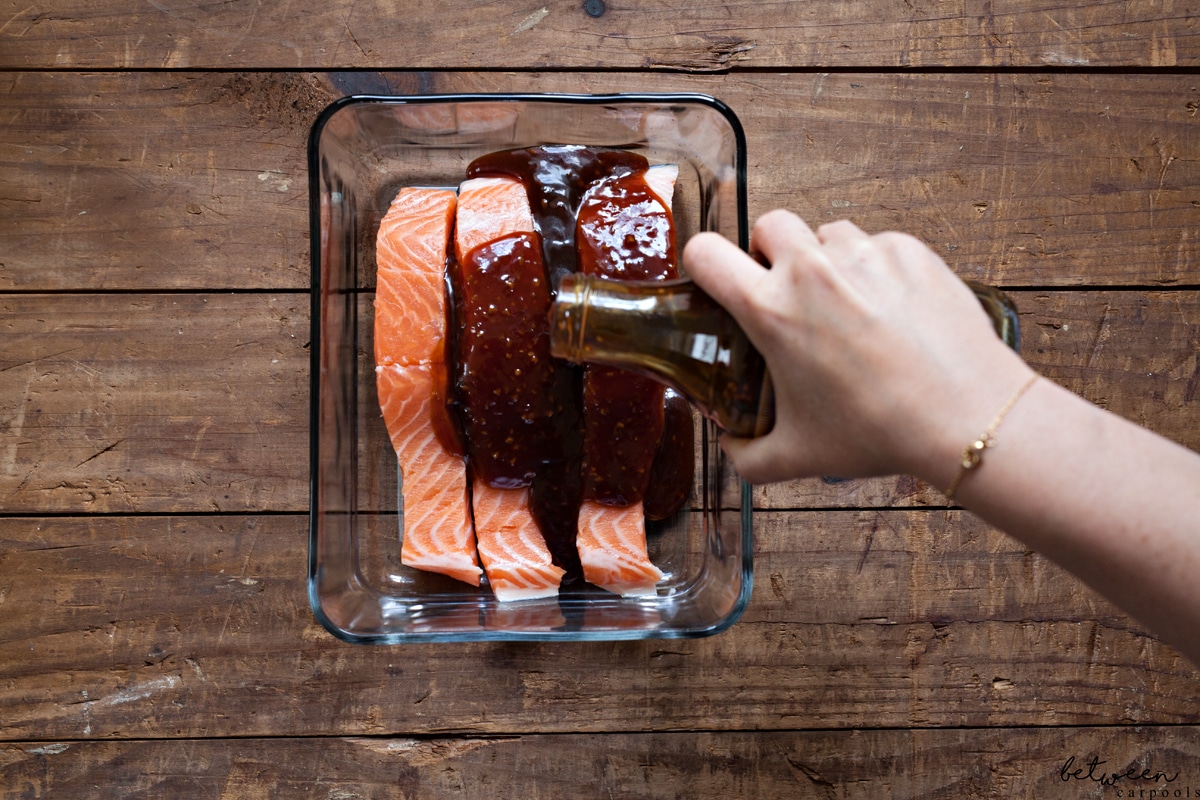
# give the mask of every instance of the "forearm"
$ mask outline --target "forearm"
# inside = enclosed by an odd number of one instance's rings
[[[982,464],[963,479],[956,497],[965,507],[1072,571],[1091,586],[1161,634],[1194,661],[1200,664],[1200,456],[1091,404],[1048,381],[1040,379],[1013,408],[996,431],[996,445],[985,452]]]

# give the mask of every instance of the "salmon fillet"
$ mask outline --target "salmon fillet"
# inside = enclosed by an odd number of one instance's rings
[[[665,388],[655,381],[612,368],[588,365],[584,374],[584,477],[589,499],[579,508],[577,545],[585,581],[620,595],[652,595],[663,576],[647,555],[644,506],[641,499],[652,477],[649,472],[663,432]],[[612,205],[600,203],[577,232],[577,239],[590,255],[583,262],[586,271],[607,277],[648,280],[678,277],[674,254],[673,222],[670,212],[678,168],[673,165],[652,167],[640,175],[652,194],[634,205],[625,205],[626,191],[620,188],[611,195],[621,201]],[[638,175],[613,180],[616,186],[629,185]],[[624,242],[630,236],[637,244],[631,247]]]
[[[463,284],[461,360],[467,367],[462,386],[466,400],[464,416],[474,449],[498,436],[495,445],[486,445],[487,452],[473,453],[477,470],[512,468],[503,485],[475,480],[472,501],[480,559],[496,598],[502,601],[552,596],[557,593],[564,571],[552,564],[552,557],[529,505],[528,463],[503,464],[511,455],[524,452],[547,420],[545,410],[546,393],[536,379],[531,385],[529,372],[551,369],[548,340],[542,342],[544,355],[530,355],[538,344],[536,331],[544,329],[545,310],[525,321],[537,297],[542,297],[548,311],[549,295],[538,265],[538,275],[493,275],[469,257],[475,251],[489,251],[499,243],[518,245],[535,231],[525,187],[518,181],[504,176],[468,179],[460,186],[455,229],[455,244]],[[510,308],[474,299],[475,287],[497,289],[497,279],[530,294],[527,299]],[[479,380],[487,373],[506,365],[506,356],[520,358],[522,382],[508,386],[493,376],[488,382]],[[533,423],[507,432],[499,424],[512,418]]]
[[[376,241],[377,280],[375,302],[375,356],[377,365],[443,362],[446,317],[445,266],[450,230],[456,202],[454,192],[446,190],[404,188],[398,194],[381,222]]]
[[[623,596],[645,596],[654,594],[656,585],[665,575],[648,559],[647,552],[643,505],[639,502],[626,506],[610,506],[585,499],[580,510],[577,543],[585,580],[594,585]]]
[[[456,212],[455,247],[459,263],[464,264],[466,255],[479,246],[513,234],[530,233],[535,230],[532,213],[524,186],[515,179],[497,176],[474,178],[465,181],[460,185]]]
[[[442,395],[444,376],[445,296],[443,276],[456,195],[450,190],[402,189],[381,223],[377,238],[377,283],[374,326],[377,393],[385,424],[396,453],[401,477],[402,539],[401,562],[409,566],[448,575],[477,586],[481,580],[470,508],[465,459],[448,451],[436,434],[434,397]]]
[[[450,190],[402,189],[381,223],[377,241],[377,276],[375,346],[378,396],[387,429],[398,458],[402,479],[403,563],[479,585],[484,570],[497,600],[506,601],[555,596],[565,572],[554,562],[530,507],[530,489],[516,480],[491,484],[477,478],[469,490],[465,458],[447,450],[438,434],[439,398],[446,393],[446,312],[445,271],[450,232],[455,231],[454,246],[459,266],[469,265],[469,255],[478,248],[528,246],[516,237],[537,236],[525,186],[507,177],[481,177],[463,182],[457,196]],[[652,595],[663,574],[647,557],[643,503],[639,501],[621,507],[587,500],[579,511],[577,548],[587,582],[625,596]],[[668,213],[678,171],[673,167],[655,167],[643,174],[646,183]],[[545,290],[534,283],[513,307],[530,307],[526,300]],[[671,233],[660,221],[652,238]],[[527,399],[544,404],[545,397]],[[485,349],[485,363],[493,362]]]
[[[529,488],[499,489],[477,480],[473,487],[473,506],[477,529],[478,549],[494,594],[499,601],[531,599],[557,595],[564,570],[553,565],[542,534],[529,508]]]
[[[671,209],[673,200],[675,185],[678,178],[678,165],[656,165],[647,169],[643,177],[646,183],[656,195],[665,208]]]
[[[415,568],[441,573],[476,586],[480,584],[481,571],[478,564],[464,459],[448,452],[435,435],[431,421],[432,365],[388,365],[377,367],[377,387],[385,423],[398,458],[402,479],[403,540],[401,550],[401,562]]]

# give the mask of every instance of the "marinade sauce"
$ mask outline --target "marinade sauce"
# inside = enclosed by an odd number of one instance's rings
[[[644,157],[627,151],[570,145],[554,145],[495,152],[477,158],[469,165],[466,173],[468,178],[490,175],[504,175],[521,181],[527,190],[537,229],[541,236],[546,271],[553,287],[563,275],[575,271],[577,262],[575,245],[576,211],[586,190],[594,183],[603,178],[645,170],[649,164]]]
[[[655,380],[614,367],[587,364],[584,375],[584,440],[583,471],[585,499],[616,505],[628,505],[644,499],[664,429],[664,385]],[[678,277],[671,213],[646,182],[644,171],[603,177],[589,189],[577,211],[576,246],[580,273],[622,280],[659,281]]]
[[[480,246],[448,262],[451,319],[446,329],[456,333],[448,353],[452,380],[447,395],[449,414],[459,427],[472,480],[476,478],[498,488],[530,487],[531,509],[555,563],[566,571],[564,585],[582,580],[582,570],[575,545],[576,516],[568,516],[571,497],[579,495],[577,471],[569,469],[578,457],[567,449],[561,428],[565,406],[569,414],[570,392],[561,378],[562,364],[550,355],[547,313],[553,299],[537,234],[514,234]],[[548,482],[547,476],[557,476],[561,497],[539,488]]]
[[[690,493],[694,478],[695,462],[694,458],[695,432],[691,403],[682,395],[672,389],[666,389],[664,401],[664,425],[662,437],[651,470],[652,475],[643,501],[645,516],[651,520],[665,519],[681,509]]]
[[[596,368],[617,374],[598,381],[585,380],[585,369],[549,356],[548,315],[559,278],[580,270],[599,270],[603,275],[651,278],[675,274],[673,239],[660,253],[637,242],[664,239],[661,225],[670,230],[671,218],[639,175],[649,166],[644,157],[626,151],[570,146],[548,146],[487,154],[471,163],[466,176],[504,175],[520,181],[527,190],[538,235],[509,236],[463,255],[464,264],[449,264],[450,309],[458,321],[446,328],[457,333],[451,343],[453,380],[448,399],[453,417],[460,423],[473,474],[497,487],[529,486],[531,509],[556,564],[567,571],[564,588],[583,580],[575,542],[579,508],[584,497],[623,504],[644,499],[651,472],[678,476],[682,469],[662,463],[665,438],[681,444],[681,427],[676,413],[674,433],[664,438],[663,387],[641,377],[608,368]],[[677,510],[687,496],[676,487],[655,493],[655,506],[663,517]],[[689,415],[686,451],[673,460],[687,459],[688,490],[692,457]],[[596,404],[583,413],[587,385]],[[617,240],[598,235],[601,230],[619,232]]]
[[[554,384],[554,362],[550,353],[546,318],[551,302],[536,235],[516,234],[480,246],[465,255],[459,297],[458,353],[456,382],[460,400],[459,418],[468,444],[472,475],[499,489],[529,486],[554,446],[554,402],[548,391]]]

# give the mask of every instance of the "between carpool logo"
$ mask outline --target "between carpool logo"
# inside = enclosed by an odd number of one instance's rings
[[[1059,772],[1059,778],[1064,782],[1082,781],[1116,788],[1115,798],[1152,798],[1156,800],[1163,798],[1200,798],[1200,790],[1193,792],[1190,786],[1172,786],[1179,777],[1179,772],[1169,773],[1135,765],[1129,766],[1123,771],[1112,771],[1106,767],[1108,761],[1094,755],[1085,761],[1078,761],[1074,755],[1066,759]]]

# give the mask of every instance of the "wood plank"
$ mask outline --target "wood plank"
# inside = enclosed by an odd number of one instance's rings
[[[0,527],[0,740],[255,736],[472,734],[509,735],[530,732],[584,732],[1062,725],[1195,724],[1200,722],[1199,671],[1058,569],[966,514],[938,511],[761,513],[757,529],[757,585],[746,617],[726,632],[706,639],[607,643],[478,643],[377,647],[343,644],[318,627],[304,601],[306,515],[163,517],[3,518]]]
[[[301,511],[308,508],[308,436],[309,312],[306,294],[231,294],[13,295],[0,298],[0,319],[8,345],[0,355],[0,427],[7,439],[0,453],[0,503],[8,513],[177,513],[219,511]],[[1023,313],[1027,359],[1045,375],[1089,399],[1191,447],[1200,450],[1200,421],[1194,412],[1200,380],[1200,292],[1015,292]],[[943,504],[937,491],[906,477],[832,483],[817,479],[757,488],[754,503],[761,508],[858,507]],[[394,509],[394,479],[367,475],[363,508]],[[366,468],[386,462],[382,434],[361,462]],[[364,372],[363,403],[369,403],[372,382]],[[370,339],[363,337],[360,363],[367,364]]]
[[[271,5],[107,2],[103,0],[60,0],[51,11],[37,6],[10,10],[0,31],[0,69],[96,69],[161,68],[274,69],[387,68],[436,69],[491,68],[514,69],[603,68],[710,72],[746,68],[837,67],[1008,66],[1103,67],[1122,66],[1193,67],[1200,58],[1193,8],[1147,0],[1118,3],[1064,4],[1047,0],[998,0],[986,3],[892,3],[885,0],[848,4],[834,0],[800,3],[719,4],[714,2],[672,3],[667,0],[587,5],[577,2],[495,5],[482,9],[466,0],[406,3],[336,0],[299,11],[289,4]]]
[[[525,735],[501,738],[356,738],[20,743],[0,746],[0,782],[24,796],[92,797],[100,787],[136,796],[250,798],[351,798],[399,796],[414,800],[451,797],[737,797],[949,799],[969,797],[1139,797],[1116,792],[1145,792],[1145,797],[1193,797],[1200,792],[1200,729],[1192,727],[925,730],[797,731],[583,735]]]
[[[0,317],[5,345],[0,354],[0,505],[7,513],[60,511],[138,513],[186,507],[199,512],[249,508],[298,510],[307,506],[309,300],[307,294],[241,294],[0,296]]]
[[[728,102],[744,122],[749,142],[750,218],[780,205],[818,222],[848,215],[867,230],[904,229],[927,241],[962,273],[998,284],[1036,286],[1105,285],[1165,287],[1200,283],[1200,244],[1192,232],[1200,182],[1193,117],[1200,95],[1194,77],[1185,75],[939,74],[760,74],[709,78],[663,75],[644,88],[709,92]],[[303,288],[309,282],[306,136],[321,107],[346,92],[620,91],[635,88],[627,76],[586,73],[519,75],[481,73],[304,75],[216,73],[123,74],[11,73],[0,77],[6,102],[0,116],[0,209],[9,216],[0,233],[0,290]]]
[[[73,289],[302,288],[309,283],[305,138],[309,126],[333,96],[315,86],[312,76],[275,75],[250,79],[238,74],[9,74],[0,76],[0,91],[7,99],[0,113],[0,210],[6,218],[0,234],[0,289]]]

